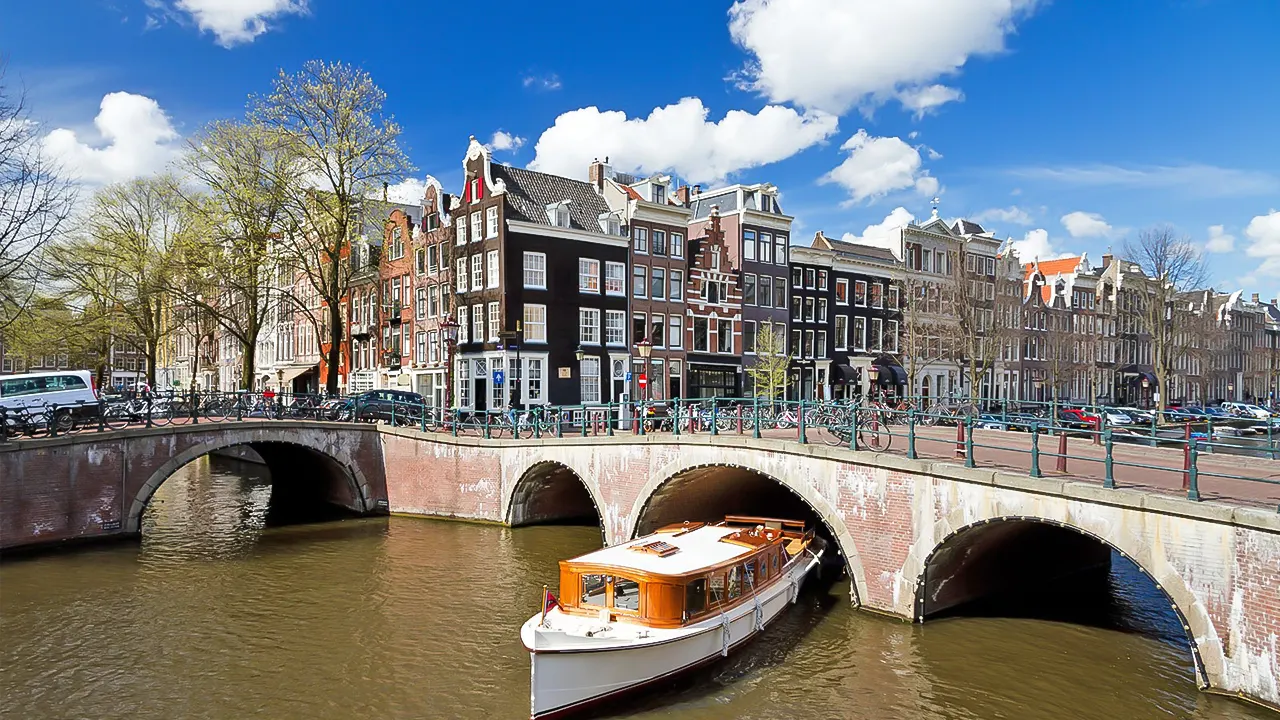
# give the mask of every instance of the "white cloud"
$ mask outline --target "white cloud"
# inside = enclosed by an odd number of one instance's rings
[[[1017,206],[1011,206],[1007,208],[991,208],[973,215],[970,219],[980,224],[985,224],[989,222],[1001,222],[1024,226],[1031,225],[1034,221],[1033,217],[1025,210]]]
[[[1115,231],[1113,227],[1105,221],[1101,214],[1075,211],[1061,217],[1061,223],[1070,235],[1075,238],[1106,237],[1111,236]]]
[[[506,151],[515,151],[525,144],[525,138],[513,135],[501,130],[497,130],[493,135],[488,146],[491,151],[499,152]]]
[[[525,76],[522,80],[522,85],[526,88],[541,91],[554,91],[561,88],[562,84],[557,74],[553,73],[546,75],[533,74]]]
[[[602,111],[593,106],[564,113],[538,139],[530,169],[573,177],[585,177],[591,159],[608,156],[617,169],[630,172],[674,171],[690,182],[717,181],[737,171],[783,160],[831,136],[838,128],[837,117],[821,113],[801,114],[790,108],[768,105],[755,114],[734,109],[717,122],[707,121],[708,111],[699,98],[689,96],[672,105],[654,109],[647,118],[628,118],[622,111]]]
[[[1245,250],[1247,256],[1262,259],[1262,263],[1255,272],[1258,275],[1280,276],[1280,211],[1272,210],[1266,215],[1255,216],[1244,230],[1244,235],[1252,242]]]
[[[388,201],[409,205],[420,205],[425,193],[426,185],[424,181],[414,178],[406,178],[400,182],[387,187],[387,197]]]
[[[895,96],[917,113],[958,97],[958,91],[932,84],[938,77],[957,73],[971,57],[1002,53],[1006,35],[1013,31],[1015,22],[1030,12],[1039,0],[971,0],[941,3],[927,0],[739,0],[731,7],[729,27],[732,39],[754,57],[742,76],[742,85],[763,94],[775,102],[788,102],[839,114],[856,105],[873,105]]]
[[[897,239],[896,231],[900,228],[915,221],[915,216],[903,207],[899,206],[892,211],[879,223],[868,225],[859,236],[846,232],[841,239],[847,242],[860,242],[864,244],[886,247]]]
[[[834,182],[848,190],[853,203],[878,198],[894,191],[912,189],[923,195],[930,196],[938,193],[938,181],[921,168],[922,160],[918,150],[897,137],[873,137],[862,128],[840,147],[850,153],[844,161],[820,179],[824,183]]]
[[[194,21],[200,30],[212,33],[219,45],[229,49],[239,44],[252,42],[255,38],[269,30],[268,22],[292,14],[304,14],[308,12],[308,0],[174,0],[171,7],[166,0],[148,0],[146,4],[153,9],[183,20],[189,19]],[[147,17],[147,29],[154,28],[162,19],[153,15]]]
[[[899,92],[896,96],[904,107],[912,111],[918,120],[947,102],[962,101],[964,97],[963,93],[957,89],[938,84],[922,87],[912,88]]]
[[[1034,229],[1026,233],[1022,240],[1014,241],[1009,246],[1022,263],[1030,263],[1037,260],[1046,260],[1055,258],[1061,255],[1055,251],[1046,229]]]
[[[1235,239],[1232,235],[1225,233],[1223,225],[1215,225],[1208,228],[1209,239],[1206,241],[1205,250],[1211,253],[1227,253],[1233,251]]]
[[[1178,191],[1190,195],[1203,197],[1250,196],[1280,193],[1280,177],[1262,171],[1242,170],[1203,165],[1121,167],[1115,165],[1095,164],[1078,166],[1014,168],[1006,172],[1011,176],[1072,186],[1095,187],[1114,187],[1141,190],[1159,190]]]
[[[159,172],[182,151],[181,139],[167,116],[154,99],[121,91],[103,96],[98,114],[93,121],[102,142],[92,143],[80,138],[74,130],[60,128],[52,131],[43,140],[45,150],[61,161],[74,177],[85,183],[104,184]]]

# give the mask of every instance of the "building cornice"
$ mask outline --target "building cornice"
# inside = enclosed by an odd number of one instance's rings
[[[508,219],[506,223],[508,231],[557,238],[624,248],[629,246],[628,238],[584,231],[576,229],[551,226],[531,222],[512,220]]]

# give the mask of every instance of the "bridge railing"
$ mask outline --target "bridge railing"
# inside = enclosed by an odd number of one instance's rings
[[[701,398],[497,409],[439,408],[395,390],[334,398],[309,394],[202,391],[182,393],[166,392],[111,398],[92,403],[0,409],[0,424],[5,440],[167,425],[286,419],[382,423],[432,432],[486,439],[608,436],[657,434],[764,437],[847,447],[856,450],[962,460],[966,466],[988,465],[1024,469],[1034,479],[1049,474],[1097,477],[1107,489],[1117,487],[1117,474],[1162,482],[1181,478],[1180,488],[1191,500],[1201,499],[1201,481],[1212,480],[1220,493],[1224,483],[1248,482],[1250,488],[1280,487],[1280,447],[1280,411],[1268,418],[1231,417],[1179,409],[1159,413],[1134,408],[979,398],[956,401],[919,398],[828,400],[789,400],[754,397]]]

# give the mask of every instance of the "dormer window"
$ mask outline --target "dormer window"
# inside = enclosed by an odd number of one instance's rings
[[[566,199],[560,202],[547,205],[546,208],[550,224],[556,227],[568,228],[571,227],[569,206],[570,201]]]
[[[598,217],[598,221],[602,232],[609,235],[618,236],[622,234],[622,226],[619,217],[612,213],[601,213]]]
[[[666,200],[666,186],[659,184],[652,184],[652,198],[654,203],[665,204]]]

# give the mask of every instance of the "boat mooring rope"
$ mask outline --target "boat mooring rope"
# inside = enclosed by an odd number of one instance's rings
[[[722,611],[721,615],[722,637],[722,656],[728,657],[731,635],[730,622],[726,614]]]

